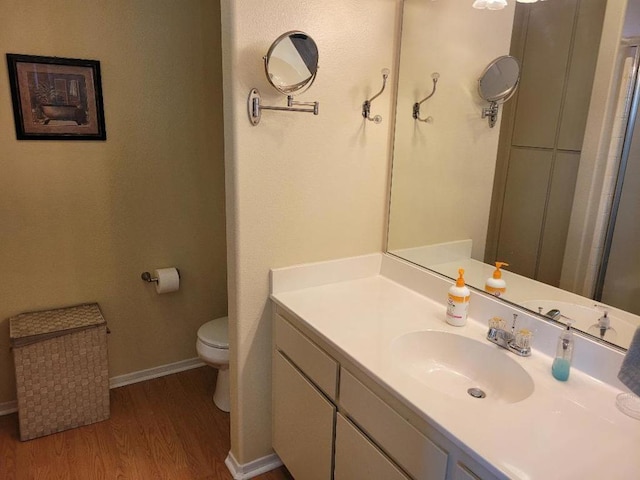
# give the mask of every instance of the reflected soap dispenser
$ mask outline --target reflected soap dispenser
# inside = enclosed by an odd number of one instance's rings
[[[464,276],[464,269],[458,269],[459,276],[455,284],[451,286],[448,292],[447,303],[446,321],[451,325],[456,326],[464,326],[466,323],[470,299],[470,289],[465,285]]]
[[[510,264],[503,262],[495,262],[495,269],[491,277],[488,277],[485,284],[485,291],[489,293],[498,297],[502,295],[506,292],[506,283],[504,279],[502,279],[502,273],[500,269],[504,266],[508,266]]]
[[[588,328],[587,333],[608,341],[613,343],[617,338],[617,333],[615,329],[611,326],[609,317],[608,316],[608,311],[605,309],[603,315],[598,319],[597,323],[593,324]],[[599,307],[598,304],[594,306]]]
[[[567,322],[567,326],[558,339],[556,355],[552,365],[552,374],[554,378],[560,381],[567,381],[569,377],[574,345],[573,333],[571,329],[571,322]]]

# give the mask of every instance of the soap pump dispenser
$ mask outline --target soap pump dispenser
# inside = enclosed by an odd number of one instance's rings
[[[506,283],[504,279],[502,279],[502,273],[500,269],[504,266],[508,266],[510,264],[503,262],[495,262],[495,269],[491,277],[488,277],[485,284],[485,291],[489,293],[498,297],[502,295],[506,292]]]
[[[558,339],[556,355],[552,365],[552,374],[554,378],[560,381],[567,381],[569,377],[570,369],[573,353],[574,344],[573,333],[571,329],[571,322],[568,321],[565,329]]]
[[[455,284],[451,286],[448,292],[447,303],[446,321],[451,325],[456,326],[464,326],[466,323],[468,310],[470,299],[470,291],[468,287],[466,287],[463,275],[464,275],[464,269],[458,269],[459,276]]]
[[[608,316],[608,311],[604,309],[603,315],[598,319],[597,323],[593,324],[588,328],[587,333],[608,341],[613,343],[617,338],[617,333],[615,329],[611,326],[609,317]]]

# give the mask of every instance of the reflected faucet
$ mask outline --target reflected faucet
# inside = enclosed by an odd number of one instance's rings
[[[552,320],[562,323],[567,324],[566,321],[569,321],[575,323],[575,320],[562,314],[560,310],[556,308],[551,309],[545,313],[542,313],[543,307],[538,307],[538,313],[543,316]],[[565,322],[562,321],[564,318]]]
[[[558,321],[562,316],[562,315],[559,309],[554,308],[545,313],[544,316],[545,316],[553,320]]]
[[[515,333],[515,326],[517,318],[517,314],[513,314],[513,323],[510,331],[506,330],[503,319],[496,317],[489,320],[489,330],[487,334],[487,340],[520,356],[526,357],[531,355],[531,345],[532,332],[527,329],[521,329]]]

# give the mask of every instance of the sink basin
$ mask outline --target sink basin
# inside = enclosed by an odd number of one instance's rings
[[[534,384],[532,378],[511,356],[512,354],[492,344],[482,342],[456,334],[438,331],[415,331],[394,339],[391,346],[392,363],[411,377],[432,390],[457,398],[480,402],[517,403],[529,397],[534,392]],[[476,389],[487,395],[483,398],[473,398],[479,396]]]

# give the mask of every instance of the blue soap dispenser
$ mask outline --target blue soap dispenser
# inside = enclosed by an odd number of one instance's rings
[[[574,345],[573,333],[571,329],[571,322],[567,322],[567,326],[558,339],[556,355],[552,367],[552,374],[554,378],[560,381],[567,381],[569,377]]]

